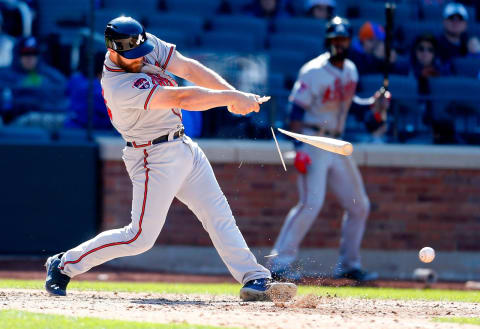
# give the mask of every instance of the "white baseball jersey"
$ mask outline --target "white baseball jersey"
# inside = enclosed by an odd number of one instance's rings
[[[351,61],[346,59],[342,70],[334,66],[329,61],[331,55],[327,52],[313,59],[305,64],[301,69],[289,99],[306,110],[303,121],[308,124],[316,125],[330,131],[342,133],[343,131],[347,115],[355,92],[358,79],[358,73],[355,64]]]
[[[114,127],[118,130],[124,139],[131,142],[135,141],[138,144],[149,141],[166,134],[175,129],[182,123],[181,114],[181,109],[150,109],[150,103],[153,96],[159,86],[177,86],[175,80],[166,73],[162,74],[127,73],[111,61],[107,51],[101,82],[103,94],[110,118]],[[166,70],[170,59],[175,49],[175,45],[167,43],[152,35],[147,33],[148,38],[155,43],[155,49],[144,57],[144,62],[158,66]]]

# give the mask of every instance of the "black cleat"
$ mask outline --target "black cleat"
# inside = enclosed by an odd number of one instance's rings
[[[70,280],[70,277],[62,273],[59,267],[63,253],[62,253],[49,257],[46,262],[45,265],[47,272],[45,287],[48,293],[55,296],[66,296],[66,289],[68,284]]]

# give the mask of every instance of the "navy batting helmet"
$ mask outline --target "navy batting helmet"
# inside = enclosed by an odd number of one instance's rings
[[[353,33],[349,22],[347,19],[336,16],[329,21],[326,26],[326,33],[325,38],[328,39],[338,37],[343,37],[352,38]]]
[[[105,35],[105,39],[106,47],[114,50],[127,59],[133,59],[145,56],[155,48],[154,43],[148,39],[144,27],[137,21],[130,17],[121,16],[112,20],[107,24],[104,35]]]

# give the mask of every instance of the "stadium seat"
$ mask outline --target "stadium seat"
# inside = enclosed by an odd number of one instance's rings
[[[188,38],[192,40],[196,38],[200,33],[201,35],[205,22],[205,18],[190,14],[170,13],[167,14],[163,13],[149,16],[147,20],[147,30],[157,31],[158,34],[161,31],[169,32],[170,31],[177,31],[184,32]]]
[[[39,31],[36,32],[40,35],[46,35],[55,31],[59,24],[60,21],[63,25],[76,26],[81,26],[87,24],[86,16],[89,10],[89,5],[82,1],[74,0],[66,0],[62,1],[54,0],[38,0],[38,9],[37,18]]]
[[[275,72],[280,72],[294,79],[297,75],[301,67],[307,60],[304,54],[300,52],[288,50],[277,50],[269,52],[269,70]]]
[[[257,46],[263,48],[267,31],[267,25],[265,20],[258,18],[250,16],[240,15],[222,15],[214,17],[211,21],[211,26],[214,31],[229,32],[241,34],[246,34],[254,36],[257,41]]]
[[[432,138],[430,129],[423,123],[424,108],[419,102],[417,98],[418,90],[418,86],[416,78],[398,75],[392,75],[389,79],[389,89],[392,94],[392,105],[389,111],[389,116],[390,128],[393,134],[397,134],[397,136],[401,142],[405,142],[430,143]],[[365,75],[360,77],[359,90],[358,95],[365,97],[373,96],[371,95],[382,86],[383,80],[383,75]]]
[[[95,31],[99,33],[103,33],[108,22],[115,18],[119,16],[128,16],[132,17],[140,22],[144,24],[145,22],[145,18],[146,14],[139,11],[115,9],[101,9],[96,11],[94,19],[94,25]]]
[[[479,78],[480,76],[480,58],[467,57],[465,58],[458,58],[454,59],[454,64],[453,62],[455,72],[457,75],[462,76],[474,78]]]
[[[267,82],[266,90],[270,93],[269,94],[273,91],[281,90],[285,89],[285,78],[283,74],[275,72],[269,71]]]
[[[318,56],[322,52],[323,48],[323,43],[320,38],[314,37],[310,37],[302,36],[294,34],[274,34],[270,36],[269,43],[269,47],[271,51],[296,51],[304,54],[304,56],[312,58]]]
[[[292,34],[300,36],[306,36],[319,39],[323,44],[324,34],[325,36],[326,21],[317,19],[305,18],[293,18],[288,17],[284,18],[279,18],[275,23],[275,32],[279,34]]]
[[[138,2],[130,0],[103,0],[104,4],[103,3],[103,8],[107,10],[111,10],[116,12],[119,11],[123,11],[126,15],[130,16],[134,15],[132,13],[136,14],[140,13],[144,16],[154,13],[159,10],[159,0],[142,0],[140,6]]]
[[[454,119],[457,130],[461,133],[478,132],[480,125],[480,111],[477,106],[480,102],[480,80],[476,79],[461,77],[441,77],[430,80],[431,95],[434,99],[434,117],[440,119]]]
[[[428,21],[435,21],[439,24],[441,25],[441,22],[443,18],[443,14],[444,6],[436,6],[432,5],[430,6],[429,6],[425,9],[420,8],[420,16],[423,20]],[[469,17],[469,22],[474,22],[476,13],[474,7],[465,6],[467,10]]]
[[[468,31],[470,35],[474,36],[478,36],[476,37],[480,38],[480,23],[478,22],[476,23],[469,23],[468,27]]]
[[[86,141],[87,139],[87,130],[85,129],[60,129],[54,133],[54,138],[56,141],[75,142],[79,142]]]
[[[250,53],[258,50],[254,36],[245,34],[234,33],[230,32],[213,32],[204,33],[201,37],[201,44],[204,49],[213,50],[213,51],[217,50],[226,51],[239,52],[241,53],[246,52]]]
[[[220,5],[221,0],[201,0],[203,1],[195,0],[165,0],[166,6],[168,11],[171,12],[185,13],[186,12],[194,13],[199,16],[207,17],[215,15]]]
[[[416,37],[427,33],[432,34],[435,36],[439,35],[443,30],[442,24],[437,21],[427,21],[423,22],[419,21],[415,21],[408,24],[404,24],[399,28],[403,31],[404,39],[405,37],[404,43],[407,45],[412,45]]]
[[[186,33],[183,31],[170,30],[158,29],[152,29],[147,30],[152,34],[156,36],[162,40],[169,43],[175,44],[177,49],[180,51],[183,49],[188,49],[194,47],[194,41],[191,35]]]
[[[385,7],[385,3],[374,3],[366,1],[359,1],[357,6],[358,10],[358,17],[363,19],[365,21],[371,21],[384,25],[386,20]],[[403,24],[403,22],[410,21],[417,17],[417,13],[414,7],[403,4],[397,4],[394,13],[394,23]]]
[[[2,142],[7,141],[15,142],[20,141],[50,142],[50,135],[47,130],[42,128],[32,127],[1,126],[0,129],[0,139]]]
[[[227,0],[234,14],[235,13],[240,13],[242,12],[244,7],[252,2],[250,1],[252,0]]]

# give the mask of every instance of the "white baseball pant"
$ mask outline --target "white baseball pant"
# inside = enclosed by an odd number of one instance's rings
[[[65,275],[73,277],[114,258],[139,254],[149,250],[154,244],[164,224],[169,207],[175,197],[188,206],[198,218],[209,235],[218,253],[235,279],[242,284],[254,279],[270,278],[270,272],[264,267],[258,264],[255,257],[251,252],[237,226],[229,205],[215,178],[211,165],[203,152],[197,144],[186,136],[179,139],[142,148],[125,147],[123,158],[129,175],[133,184],[132,221],[127,227],[106,231],[66,252],[62,258],[60,267]]]
[[[303,239],[321,210],[325,197],[327,184],[345,211],[343,219],[340,246],[340,257],[335,272],[361,267],[360,258],[360,249],[370,205],[360,173],[352,158],[322,150],[310,145],[302,145],[302,151],[308,152],[313,162],[308,168],[307,175],[299,175],[298,181],[299,201],[297,205],[291,209],[287,216],[271,253],[279,255],[272,259],[269,267],[274,271],[284,270],[296,259],[300,243]]]

